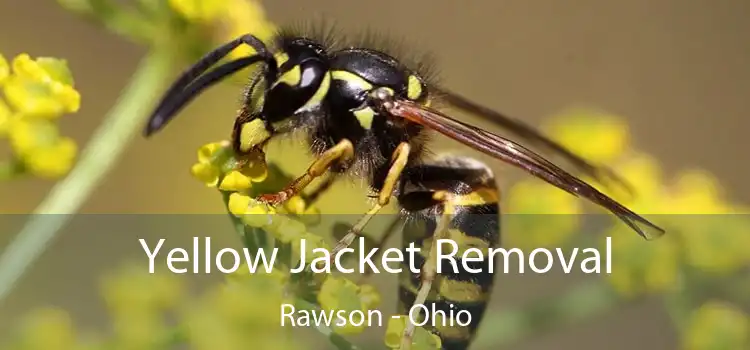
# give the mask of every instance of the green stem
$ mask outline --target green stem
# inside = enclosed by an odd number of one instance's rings
[[[39,206],[35,209],[34,214],[0,257],[0,301],[6,298],[14,287],[18,280],[41,254],[60,230],[78,210],[104,177],[108,174],[129,142],[140,129],[148,113],[170,73],[171,57],[167,52],[149,52],[141,63],[128,86],[82,152],[79,160],[68,176],[57,184]]]

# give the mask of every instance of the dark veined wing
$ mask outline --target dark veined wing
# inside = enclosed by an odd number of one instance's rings
[[[547,182],[576,196],[584,197],[592,202],[605,208],[614,214],[643,237],[649,240],[663,235],[665,231],[598,190],[539,155],[521,145],[510,140],[454,119],[437,110],[423,106],[407,100],[396,99],[382,102],[381,106],[384,110],[393,115],[427,127],[477,150],[518,167]]]
[[[553,153],[556,153],[564,158],[580,171],[605,185],[609,185],[606,180],[610,180],[617,183],[631,194],[634,192],[632,188],[627,182],[614,172],[607,168],[594,165],[571,151],[564,146],[554,141],[523,122],[478,104],[458,94],[439,87],[432,87],[440,96],[440,100],[454,107],[491,121],[522,139]]]

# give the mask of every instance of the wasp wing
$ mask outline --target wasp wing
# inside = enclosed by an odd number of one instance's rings
[[[521,138],[546,149],[546,150],[560,155],[585,174],[606,185],[606,179],[616,182],[631,194],[633,194],[632,188],[627,182],[614,172],[607,168],[594,165],[571,151],[564,146],[542,134],[532,127],[523,122],[478,104],[458,94],[439,87],[433,87],[440,97],[440,100],[451,106],[493,122]]]
[[[647,239],[652,239],[663,235],[665,231],[580,179],[569,173],[538,154],[510,140],[452,118],[437,110],[406,100],[392,100],[382,105],[387,112],[393,115],[427,127],[477,150],[518,167],[551,184],[576,196],[584,197],[592,202],[605,208],[618,217],[643,237]]]

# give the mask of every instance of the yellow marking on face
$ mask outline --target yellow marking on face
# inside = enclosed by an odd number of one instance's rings
[[[285,52],[279,52],[275,54],[274,53],[274,58],[275,58],[277,62],[277,66],[281,66],[282,65],[289,60],[289,57],[287,53]]]
[[[247,151],[267,140],[271,135],[265,127],[264,122],[260,119],[256,119],[243,125],[242,126],[240,132],[240,151]]]
[[[484,187],[477,190],[467,194],[457,195],[451,195],[451,201],[454,205],[467,206],[473,206],[485,204],[490,204],[497,203],[499,200],[498,192],[493,189]]]
[[[300,84],[301,78],[301,69],[299,65],[296,65],[281,75],[274,84],[275,85],[280,84],[278,83],[283,83],[290,86],[296,86]]]
[[[461,281],[452,280],[445,278],[441,278],[438,286],[439,294],[452,301],[459,302],[477,302],[486,300],[487,296],[480,285],[474,283]]]
[[[363,128],[367,130],[371,129],[373,120],[376,113],[369,107],[365,107],[367,108],[360,109],[353,112],[359,123]]]
[[[347,82],[355,85],[362,90],[369,90],[373,89],[373,85],[368,82],[363,78],[353,73],[346,71],[336,70],[331,72],[333,80],[339,80]]]
[[[421,96],[423,92],[422,85],[421,81],[414,75],[410,75],[408,79],[407,90],[407,97],[411,100],[416,100]]]
[[[329,74],[325,74],[323,80],[318,88],[316,92],[305,104],[301,109],[304,109],[321,103],[329,91],[331,78]]]

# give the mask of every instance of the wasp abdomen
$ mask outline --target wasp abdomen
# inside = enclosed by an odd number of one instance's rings
[[[413,266],[422,267],[429,258],[430,249],[436,241],[438,223],[447,207],[454,213],[442,236],[447,239],[448,244],[443,243],[443,254],[453,253],[454,259],[440,260],[440,271],[433,282],[431,292],[422,306],[413,304],[424,277],[405,269],[401,277],[399,292],[400,307],[404,313],[418,314],[415,308],[422,308],[420,320],[425,323],[424,327],[434,330],[443,340],[443,349],[467,349],[484,315],[493,285],[493,276],[488,266],[493,262],[486,256],[465,261],[460,258],[467,249],[476,248],[484,252],[497,246],[500,240],[500,220],[499,195],[491,171],[479,162],[467,158],[454,157],[442,159],[436,163],[418,166],[406,171],[399,202],[410,217],[404,229],[404,245],[415,242],[421,253],[414,256]],[[447,201],[435,201],[433,193],[444,192],[449,194]]]

